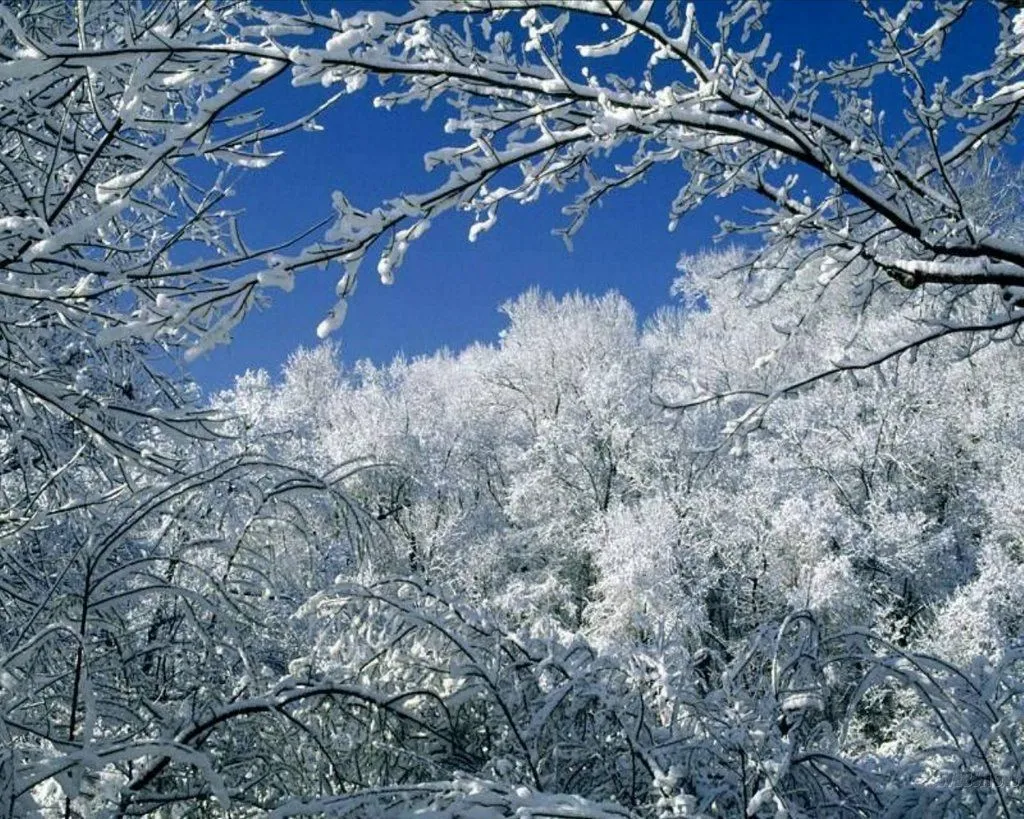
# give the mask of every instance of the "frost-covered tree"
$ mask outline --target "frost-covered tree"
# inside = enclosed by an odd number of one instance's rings
[[[1000,143],[1014,139],[1020,119],[1021,15],[1010,6],[961,0],[932,7],[909,1],[897,9],[861,7],[876,36],[821,66],[773,50],[768,4],[745,0],[714,9],[681,2],[462,0],[418,4],[403,12],[318,13],[241,5],[175,4],[172,11],[132,16],[124,27],[113,5],[86,13],[81,24],[47,6],[15,5],[5,17],[13,105],[7,119],[43,123],[55,134],[87,125],[92,141],[28,142],[11,157],[33,157],[36,185],[23,187],[7,216],[10,252],[42,263],[115,214],[160,225],[163,239],[187,234],[222,253],[159,270],[161,242],[123,262],[128,298],[106,321],[108,333],[179,340],[198,352],[226,336],[262,285],[288,286],[296,271],[334,259],[347,267],[337,286],[339,301],[318,329],[324,336],[342,323],[360,263],[376,245],[378,274],[389,283],[408,250],[437,217],[453,209],[473,212],[472,241],[493,225],[504,205],[568,191],[566,238],[571,240],[596,202],[664,167],[680,170],[680,192],[667,209],[670,226],[707,199],[747,190],[763,201],[749,222],[724,228],[755,232],[767,241],[743,266],[783,287],[787,272],[807,262],[821,267],[822,287],[849,284],[866,300],[887,282],[929,290],[930,318],[945,322],[940,329],[1015,328],[1024,253],[1011,213],[1020,202],[1020,183],[1004,168],[996,197],[989,182]],[[231,214],[219,204],[232,187],[228,176],[202,186],[202,195],[184,187],[187,157],[202,157],[228,167],[259,167],[275,157],[265,146],[276,134],[312,123],[312,114],[273,129],[262,128],[236,109],[278,75],[289,75],[294,85],[321,83],[340,95],[357,93],[374,77],[386,84],[373,101],[383,107],[443,100],[455,109],[445,131],[459,138],[427,154],[427,167],[448,169],[446,180],[417,193],[413,182],[377,208],[361,211],[339,191],[334,198],[335,220],[323,235],[302,239],[274,256],[239,245]],[[980,306],[968,317],[949,313],[957,288],[992,286],[1012,312]],[[263,260],[263,273],[210,280],[253,256]],[[72,215],[85,196],[91,220],[74,219],[75,233],[55,230],[54,220]],[[101,89],[95,79],[62,97],[77,78],[113,71]],[[991,48],[959,39],[984,28],[992,32]],[[75,279],[66,298],[93,292]],[[42,85],[55,67],[68,82]],[[180,199],[176,224],[163,216]],[[97,110],[73,107],[87,97]]]
[[[491,791],[510,781],[559,794],[567,787],[548,764],[570,773],[586,754],[624,753],[617,764],[645,783],[638,792],[611,774],[573,779],[578,795],[633,804],[641,815],[663,809],[768,815],[781,807],[827,817],[841,799],[865,815],[998,812],[1011,816],[1020,803],[1017,729],[1003,730],[1021,711],[1016,579],[1022,570],[1011,477],[1024,448],[1017,424],[992,421],[1019,415],[1021,385],[1007,371],[1016,348],[991,343],[964,358],[961,337],[927,346],[912,362],[898,358],[771,403],[755,431],[723,451],[718,433],[736,411],[711,401],[682,413],[663,411],[656,397],[727,379],[734,390],[802,372],[823,353],[797,336],[768,362],[756,360],[770,327],[741,321],[747,308],[720,273],[729,256],[692,261],[683,301],[704,292],[704,309],[667,308],[639,330],[621,297],[555,299],[531,293],[507,306],[510,324],[494,347],[340,371],[329,348],[296,355],[279,385],[252,373],[221,400],[250,418],[251,434],[303,429],[294,451],[305,461],[372,455],[348,489],[381,514],[364,547],[374,556],[346,576],[366,584],[326,587],[301,610],[315,624],[307,661],[316,680],[340,676],[394,699],[416,691],[407,712],[372,736],[343,709],[333,730],[357,738],[363,754],[384,754],[396,775],[428,779],[448,798],[470,786],[502,806],[516,797]],[[584,689],[615,714],[600,753],[575,734],[584,717],[572,714]],[[416,791],[373,787],[315,804],[371,812],[386,804],[418,805]],[[402,721],[427,720],[432,737],[459,735],[466,758],[431,750],[402,758],[412,740]],[[820,300],[817,332],[843,335],[854,320],[842,298]],[[584,476],[615,451],[614,491],[601,496]],[[623,718],[640,736],[625,753],[614,720]],[[789,310],[788,295],[763,306],[771,325]],[[483,779],[472,786],[452,784],[468,769]],[[817,276],[807,269],[794,277],[795,292]]]
[[[1012,214],[1019,209],[1021,187],[1013,171],[999,173],[1006,181],[994,208],[989,184],[1000,143],[1012,141],[1019,129],[1023,15],[1008,4],[908,2],[895,9],[861,6],[875,37],[823,65],[809,65],[802,53],[782,55],[771,46],[772,17],[766,3],[742,1],[720,7],[674,2],[484,0],[422,3],[403,13],[363,12],[346,17],[307,14],[304,25],[331,35],[324,47],[289,52],[296,82],[323,82],[357,90],[375,76],[385,84],[374,100],[381,107],[444,101],[455,109],[445,129],[456,138],[426,155],[427,168],[447,168],[445,181],[416,193],[411,187],[371,211],[361,210],[336,193],[337,222],[327,231],[323,253],[347,264],[336,309],[320,328],[326,334],[341,321],[357,266],[379,244],[377,271],[389,283],[412,243],[445,211],[472,212],[471,242],[493,225],[503,207],[567,191],[565,239],[575,236],[590,209],[608,195],[666,167],[678,169],[681,188],[667,210],[670,226],[706,200],[746,191],[762,200],[749,222],[723,226],[760,235],[765,244],[740,266],[766,284],[764,298],[785,287],[792,271],[809,264],[820,270],[821,289],[850,288],[863,309],[892,283],[925,290],[929,327],[883,339],[863,360],[879,359],[899,347],[958,331],[1016,332],[1024,269],[1024,249]],[[996,295],[965,314],[957,310],[961,290],[985,286]],[[962,39],[981,27],[993,32],[991,49]],[[283,264],[287,268],[303,265],[302,256]],[[282,24],[299,19],[282,13]],[[272,48],[258,52],[273,61]]]
[[[717,815],[1012,816],[1022,812],[1020,593],[1021,547],[1016,504],[1021,398],[1013,347],[989,342],[1017,336],[1021,279],[1017,179],[993,147],[1019,129],[1022,16],[965,2],[864,12],[879,32],[869,56],[811,68],[799,54],[777,59],[759,32],[772,18],[757,1],[730,3],[711,26],[702,7],[677,3],[495,0],[418,3],[407,12],[333,13],[231,2],[65,3],[20,0],[0,6],[0,446],[0,813],[45,816],[379,814],[613,816]],[[340,326],[362,261],[372,250],[386,282],[433,219],[454,208],[473,212],[475,241],[507,204],[572,189],[567,240],[601,198],[670,162],[683,170],[672,222],[710,196],[748,190],[766,202],[748,228],[765,238],[760,250],[690,260],[678,290],[684,301],[641,330],[623,299],[528,295],[509,305],[510,328],[497,346],[344,372],[327,349],[295,354],[280,386],[255,373],[204,408],[175,366],[223,339],[268,286],[288,289],[299,270],[337,260],[346,267],[320,336]],[[227,200],[237,172],[273,161],[273,137],[314,124],[315,109],[276,128],[261,126],[254,97],[277,77],[328,87],[324,105],[384,78],[379,105],[447,100],[453,141],[427,157],[447,178],[363,212],[338,192],[330,225],[273,248],[249,248]],[[988,14],[996,45],[958,84],[939,79],[966,16]],[[894,133],[890,97],[910,124]]]
[[[247,248],[226,203],[241,168],[260,167],[273,159],[269,141],[307,123],[315,112],[270,130],[257,123],[247,99],[285,69],[240,54],[259,18],[249,6],[229,3],[81,3],[13,2],[0,5],[0,497],[0,815],[75,815],[119,805],[122,813],[181,802],[204,807],[213,791],[230,799],[213,769],[232,765],[197,752],[211,732],[196,727],[220,714],[226,704],[263,690],[285,672],[290,650],[254,639],[310,592],[309,547],[325,534],[344,529],[345,508],[327,476],[277,463],[228,440],[230,429],[199,404],[198,392],[180,373],[180,354],[223,339],[268,284],[284,286],[267,248]],[[267,576],[266,569],[283,552],[303,571]],[[320,525],[315,539],[306,528],[319,516],[337,525]]]
[[[258,21],[244,4],[175,3],[143,8],[130,3],[70,4],[16,2],[0,8],[0,98],[3,102],[0,150],[4,169],[0,207],[0,264],[4,272],[5,379],[13,399],[65,420],[88,435],[101,437],[116,454],[140,455],[118,427],[138,421],[133,401],[142,381],[166,394],[170,406],[146,416],[146,422],[172,431],[194,430],[175,408],[187,399],[177,395],[167,367],[150,361],[154,350],[186,348],[194,353],[225,338],[265,285],[288,286],[288,277],[277,275],[269,249],[247,247],[227,203],[240,168],[261,167],[275,158],[267,148],[274,137],[307,124],[314,113],[270,130],[258,125],[247,98],[286,69],[274,63],[247,60],[240,52],[248,27]],[[166,466],[175,456],[154,446],[145,453],[149,460]],[[91,379],[75,375],[90,356],[99,357]],[[107,348],[132,357],[129,364],[106,360]],[[238,275],[244,262],[261,262],[261,269]]]

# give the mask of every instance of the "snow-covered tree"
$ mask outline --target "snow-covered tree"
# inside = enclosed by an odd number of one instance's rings
[[[389,283],[412,243],[445,211],[472,212],[471,242],[495,223],[503,206],[568,191],[566,240],[575,236],[590,209],[606,196],[666,167],[680,170],[680,191],[667,210],[670,227],[705,200],[747,191],[763,201],[746,224],[724,224],[724,230],[754,232],[765,240],[760,250],[744,259],[741,268],[765,283],[764,298],[785,287],[791,272],[807,264],[820,269],[821,289],[844,287],[855,291],[863,307],[893,283],[923,291],[930,326],[884,338],[862,360],[876,360],[899,347],[955,332],[1016,332],[1024,273],[1024,248],[1012,214],[1019,209],[1021,185],[1011,169],[994,208],[987,182],[1001,142],[1011,141],[1019,130],[1023,11],[964,0],[936,5],[908,2],[895,9],[864,4],[861,10],[876,35],[823,65],[809,65],[803,53],[784,55],[772,49],[769,4],[745,0],[714,7],[680,2],[462,0],[419,4],[405,13],[363,12],[344,17],[309,14],[301,18],[311,29],[331,34],[326,45],[275,58],[269,46],[261,55],[294,63],[294,82],[321,82],[359,89],[373,76],[385,83],[374,104],[386,107],[443,100],[455,109],[445,130],[458,138],[427,154],[427,166],[448,168],[446,180],[417,194],[411,187],[368,213],[336,193],[337,222],[327,231],[323,254],[346,263],[338,307],[320,328],[326,333],[340,322],[356,269],[375,243],[380,245],[377,273]],[[981,300],[966,315],[955,309],[962,289],[987,286],[997,297]],[[992,32],[992,47],[963,42],[981,28]],[[853,357],[839,359],[843,367],[863,362]],[[302,266],[300,255],[283,267]]]
[[[1023,449],[1015,352],[1021,302],[1020,176],[996,147],[1020,129],[1022,13],[965,2],[862,11],[878,33],[866,56],[810,67],[799,53],[777,58],[761,32],[772,16],[758,0],[723,5],[715,24],[697,4],[584,0],[436,0],[400,12],[336,13],[234,2],[76,3],[15,0],[0,7],[0,551],[0,812],[12,815],[373,815],[420,810],[439,816],[902,815],[1015,815],[1024,810],[1019,579],[1024,576],[1016,487]],[[257,372],[205,407],[176,365],[222,340],[268,286],[288,289],[300,270],[338,260],[345,268],[320,336],[341,325],[362,260],[373,250],[385,282],[435,217],[459,208],[473,213],[472,241],[493,225],[503,205],[569,190],[567,240],[576,235],[590,207],[666,164],[682,170],[671,223],[710,197],[746,191],[764,200],[749,225],[761,247],[684,260],[681,300],[642,328],[620,296],[551,298],[532,292],[507,305],[510,327],[496,346],[344,371],[330,347],[295,354],[280,386]],[[447,100],[452,142],[427,156],[448,177],[364,212],[336,193],[332,224],[274,248],[249,248],[227,202],[238,172],[274,161],[273,138],[314,124],[315,109],[272,129],[261,125],[254,97],[277,77],[327,86],[324,106],[381,78],[380,106]],[[941,78],[969,16],[988,21],[994,44],[956,83]]]
[[[720,429],[733,413],[713,401],[682,413],[663,411],[651,395],[707,378],[765,379],[801,371],[817,352],[796,342],[751,370],[765,327],[739,321],[748,308],[737,298],[709,299],[701,311],[666,309],[639,332],[620,297],[556,299],[531,293],[508,306],[510,325],[495,346],[340,372],[329,348],[296,356],[279,385],[250,374],[223,405],[244,407],[255,387],[250,435],[285,425],[307,433],[294,447],[305,461],[373,454],[348,488],[375,510],[391,495],[402,499],[366,538],[372,558],[347,576],[370,585],[327,587],[303,608],[316,637],[307,659],[315,680],[349,679],[410,707],[365,733],[362,702],[335,713],[334,732],[359,738],[361,754],[383,754],[393,770],[457,790],[454,771],[474,770],[482,797],[509,804],[489,790],[511,781],[561,795],[567,786],[542,771],[554,756],[571,772],[587,742],[571,750],[545,733],[580,689],[552,669],[569,650],[593,695],[646,735],[619,764],[640,767],[644,791],[617,791],[643,815],[668,806],[715,815],[788,809],[828,815],[836,799],[853,800],[863,813],[974,813],[986,804],[1016,809],[1017,734],[1002,727],[1022,707],[1014,694],[1020,672],[1014,578],[1022,571],[1010,480],[1023,449],[1016,424],[991,421],[1019,414],[1020,386],[1006,371],[1017,350],[992,344],[965,358],[953,339],[920,350],[914,362],[896,360],[772,403],[756,431],[730,453],[718,446]],[[599,430],[628,430],[608,504],[599,503],[583,469]],[[411,739],[401,723],[426,719],[435,738],[459,731],[469,759],[426,750],[398,761]],[[417,804],[415,792],[374,787],[314,804],[372,811],[390,803]],[[692,270],[686,285],[718,286],[722,265],[710,256]],[[843,333],[847,305],[841,299],[821,302],[820,325]],[[575,779],[581,797],[608,799],[609,777]],[[958,793],[947,784],[966,775],[973,785]],[[314,425],[293,415],[300,406],[319,419]]]
[[[50,3],[17,1],[0,5],[0,380],[0,706],[0,815],[75,815],[120,804],[122,811],[181,801],[203,806],[222,781],[197,747],[209,737],[193,725],[281,676],[294,651],[254,639],[291,610],[321,578],[309,570],[309,551],[324,534],[344,529],[347,512],[328,475],[278,464],[227,439],[232,428],[199,403],[199,391],[180,374],[180,355],[222,340],[266,286],[288,286],[268,248],[247,248],[226,202],[242,168],[258,168],[273,160],[272,138],[308,124],[315,112],[271,129],[260,126],[248,98],[285,70],[242,53],[260,17],[248,5],[229,3]],[[265,571],[283,553],[302,566],[301,576]],[[308,532],[318,515],[336,524]]]

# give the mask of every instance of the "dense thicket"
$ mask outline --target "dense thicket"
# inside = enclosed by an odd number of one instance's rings
[[[722,298],[721,257],[693,262],[679,287],[711,297],[706,310],[668,308],[641,329],[621,296],[556,298],[529,293],[505,307],[510,322],[498,345],[340,372],[331,347],[295,354],[277,385],[264,373],[249,374],[221,399],[276,458],[321,464],[367,462],[345,485],[374,519],[363,543],[363,559],[302,609],[321,632],[307,659],[317,674],[352,673],[349,656],[369,600],[382,637],[360,653],[396,696],[419,685],[441,699],[418,703],[447,727],[474,724],[462,709],[475,702],[477,740],[461,739],[450,769],[482,775],[513,771],[533,789],[564,790],[641,809],[662,798],[702,814],[739,815],[753,803],[795,815],[954,815],[1021,810],[1017,762],[1023,562],[1015,488],[1022,455],[1016,347],[960,337],[862,372],[837,375],[764,408],[758,395],[774,380],[796,381],[852,329],[845,305],[823,301],[805,342],[793,332],[770,362],[758,357],[766,341],[743,316],[742,294]],[[676,393],[692,393],[695,383],[741,403],[709,402],[682,412],[664,409]],[[745,405],[759,409],[758,429],[747,433],[735,422]],[[777,300],[762,308],[776,326],[785,319],[786,304]],[[903,303],[886,322],[911,321],[914,306]],[[540,690],[523,693],[522,673]],[[610,719],[617,729],[587,723]]]
[[[941,77],[944,51],[979,5],[965,2],[864,11],[881,36],[867,55],[815,69],[796,58],[783,78],[767,44],[745,44],[767,18],[762,2],[733,2],[714,26],[680,3],[488,0],[424,3],[405,14],[288,12],[240,2],[11,2],[0,5],[0,814],[15,816],[449,816],[1012,816],[1024,813],[1022,614],[1020,345],[1022,266],[1019,173],[991,145],[1019,130],[1024,12],[989,10],[993,40],[955,87]],[[295,273],[338,260],[344,266],[321,336],[341,325],[364,257],[373,252],[385,282],[434,219],[455,208],[475,212],[471,240],[492,226],[502,206],[573,188],[568,238],[597,201],[670,161],[683,173],[673,221],[711,195],[745,189],[766,201],[749,227],[765,240],[755,249],[684,259],[676,303],[641,328],[623,299],[525,295],[506,307],[510,325],[497,346],[341,371],[330,347],[294,355],[279,384],[260,372],[206,401],[178,367],[223,340],[268,287],[290,289]],[[450,170],[444,183],[364,212],[336,193],[336,219],[274,247],[246,245],[228,199],[240,168],[259,170],[277,157],[269,146],[372,78],[392,78],[377,100],[383,106],[443,98],[454,107],[450,144],[427,159]],[[280,76],[341,89],[294,120],[266,127],[252,98]],[[899,98],[907,129],[884,128],[873,93]],[[619,76],[615,55],[636,45],[643,60],[637,79]],[[797,174],[810,171],[819,183],[797,200]]]

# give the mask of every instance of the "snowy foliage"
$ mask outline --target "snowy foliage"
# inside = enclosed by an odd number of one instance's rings
[[[1024,814],[1023,523],[1018,494],[1024,451],[1018,349],[1024,283],[1019,172],[996,147],[1017,132],[1024,90],[1020,10],[987,9],[996,44],[962,80],[938,79],[974,2],[863,9],[879,33],[867,55],[813,68],[757,39],[769,18],[759,0],[730,3],[711,27],[694,4],[581,0],[435,0],[404,11],[342,14],[231,2],[9,2],[0,6],[0,816],[426,815],[439,817],[1012,816]],[[177,366],[223,340],[267,288],[291,289],[297,272],[336,260],[343,267],[321,338],[340,327],[368,254],[387,283],[433,220],[454,209],[473,214],[469,241],[479,240],[508,204],[569,191],[567,240],[596,203],[664,165],[683,171],[671,223],[710,198],[746,190],[766,201],[749,225],[760,245],[683,259],[676,302],[641,327],[624,298],[526,294],[504,307],[510,324],[496,345],[343,370],[332,346],[294,353],[280,382],[255,372],[205,403]],[[449,174],[425,194],[405,192],[367,212],[336,192],[333,220],[275,248],[248,248],[227,200],[238,173],[274,162],[273,138],[314,124],[318,108],[269,128],[252,100],[276,77],[327,88],[323,107],[387,78],[376,105],[450,103],[449,141],[425,159]],[[903,93],[903,121],[878,109],[874,91],[887,82]],[[640,57],[632,79],[604,69],[617,57]]]
[[[835,376],[760,411],[757,431],[735,432],[736,408],[721,401],[665,411],[655,396],[706,379],[755,384],[769,376],[745,360],[764,341],[762,325],[739,320],[750,309],[734,297],[708,300],[705,310],[669,307],[640,330],[621,296],[550,298],[531,292],[505,307],[510,323],[497,346],[343,372],[325,348],[295,356],[279,387],[251,374],[221,399],[225,406],[247,407],[255,387],[262,397],[251,430],[294,428],[302,457],[345,463],[368,453],[372,462],[345,486],[377,514],[356,588],[345,583],[314,596],[302,611],[322,623],[309,667],[324,678],[376,672],[354,680],[394,697],[416,690],[417,714],[443,732],[465,724],[467,702],[480,709],[478,739],[455,743],[477,757],[435,768],[437,754],[414,778],[431,782],[462,771],[560,795],[568,785],[542,768],[556,758],[566,776],[586,741],[567,751],[573,729],[559,724],[548,739],[531,733],[559,716],[521,686],[539,685],[563,651],[602,680],[586,713],[624,719],[633,738],[619,751],[611,727],[595,732],[606,744],[573,781],[573,792],[600,803],[612,800],[644,815],[832,814],[841,800],[859,815],[1012,815],[1022,807],[1018,779],[1021,551],[1010,478],[1024,451],[1018,424],[993,421],[1018,417],[1022,386],[1011,376],[1017,350],[991,343],[965,356],[958,336],[852,376]],[[769,364],[783,380],[813,362],[810,352],[794,342]],[[717,284],[725,255],[692,267],[686,282]],[[848,307],[824,302],[820,325],[841,334]],[[425,793],[374,792],[376,799],[434,800],[434,785]],[[634,765],[643,787],[615,784]],[[295,406],[314,407],[318,422],[307,425]],[[595,767],[624,752],[615,771]]]
[[[385,83],[373,104],[386,107],[443,100],[455,110],[444,129],[454,138],[426,155],[426,168],[447,168],[447,179],[422,193],[404,192],[367,213],[336,193],[337,219],[321,252],[346,263],[338,307],[320,328],[326,333],[337,325],[359,265],[377,243],[377,272],[389,284],[415,241],[447,210],[471,212],[470,242],[494,225],[503,208],[547,195],[567,195],[567,224],[558,231],[570,244],[593,207],[612,193],[671,167],[681,172],[679,193],[668,208],[669,227],[706,201],[745,191],[761,201],[746,224],[722,223],[723,231],[758,234],[764,246],[741,267],[766,284],[762,298],[785,288],[792,273],[810,265],[819,270],[820,289],[851,288],[863,307],[888,283],[925,291],[921,306],[932,327],[874,339],[867,360],[886,355],[890,348],[977,327],[1016,333],[1024,276],[1024,246],[1014,220],[1022,199],[1019,176],[998,166],[1000,143],[1011,141],[1018,130],[1024,81],[1020,51],[1021,14],[1008,5],[987,9],[969,1],[862,9],[875,35],[859,54],[817,66],[807,64],[803,52],[784,56],[772,48],[767,2],[738,0],[722,8],[682,2],[566,0],[537,4],[524,0],[442,0],[417,5],[404,14],[360,13],[344,18],[309,14],[303,22],[332,34],[323,48],[290,52],[294,81],[361,90],[373,75]],[[984,15],[997,35],[992,52],[965,41],[966,18]],[[1003,297],[958,310],[960,291],[985,285]],[[948,53],[971,54],[973,58],[950,70]],[[995,191],[984,181],[997,175],[1007,183]],[[858,351],[854,336],[837,353]]]

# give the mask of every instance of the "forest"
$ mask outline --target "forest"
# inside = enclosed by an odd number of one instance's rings
[[[854,5],[877,36],[821,66],[772,50],[770,4],[756,0],[703,4],[645,0],[433,0],[368,8],[207,0],[0,1],[0,817],[428,817],[432,819],[747,817],[1024,817],[1024,377],[1024,170],[1016,143],[1024,99],[1024,12],[1013,3],[960,0]],[[502,333],[459,350],[344,364],[338,341],[362,275],[390,284],[435,221],[466,218],[473,243],[510,208],[551,197],[563,202],[562,238],[585,242],[588,212],[665,166],[679,176],[669,224],[732,197],[744,205],[707,250],[683,254],[661,310],[644,319],[620,293],[552,295],[538,285],[503,305]],[[336,190],[327,220],[280,244],[254,244],[235,185],[278,160],[280,139],[318,128],[318,114],[366,95],[375,107],[446,105],[452,114],[419,179],[395,180],[395,196],[365,211]],[[223,343],[252,310],[288,297],[297,277],[317,274],[336,282],[311,346],[293,352],[280,374],[252,368],[223,390],[203,390],[188,365]],[[271,83],[323,89],[311,108],[270,115],[259,104]]]

